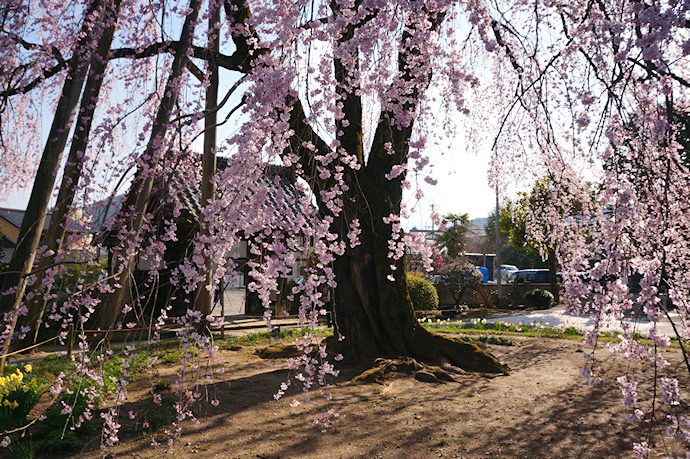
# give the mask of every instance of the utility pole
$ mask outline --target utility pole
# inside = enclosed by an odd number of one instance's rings
[[[500,216],[499,198],[498,179],[498,174],[496,174],[495,181],[496,208],[495,213],[495,246],[494,273],[497,284],[497,289],[498,305],[500,308],[502,296],[503,298],[502,291],[501,267],[500,260],[500,230],[499,226]]]
[[[436,236],[435,235],[435,225],[433,217],[432,218],[432,235]],[[432,215],[432,217],[435,211],[435,205],[432,201],[431,205]]]

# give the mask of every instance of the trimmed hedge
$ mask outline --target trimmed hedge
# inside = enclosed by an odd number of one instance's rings
[[[422,277],[410,272],[406,273],[407,286],[413,306],[415,310],[426,310],[437,309],[439,304],[438,294],[436,288],[428,281]]]
[[[524,295],[524,301],[525,305],[529,307],[533,307],[539,309],[548,309],[553,305],[554,301],[554,297],[552,293],[546,290],[542,289],[536,289],[528,291]]]

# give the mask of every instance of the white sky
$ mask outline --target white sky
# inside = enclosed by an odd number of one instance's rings
[[[487,217],[495,206],[495,192],[488,184],[487,171],[490,158],[488,154],[479,156],[465,152],[464,148],[453,149],[453,153],[431,155],[431,163],[435,165],[432,177],[438,181],[437,185],[433,186],[427,184],[420,180],[425,196],[419,201],[409,200],[413,193],[409,192],[405,194],[410,212],[410,217],[404,226],[407,230],[416,227],[420,229],[431,229],[431,223],[430,215],[432,203],[436,212],[442,215],[450,213],[469,213],[470,219]],[[414,180],[413,175],[408,175],[408,179]],[[453,143],[460,145],[464,142],[457,141]]]

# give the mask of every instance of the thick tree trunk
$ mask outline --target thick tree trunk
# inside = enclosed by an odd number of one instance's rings
[[[47,302],[43,295],[50,292],[42,292],[42,283],[45,278],[47,269],[55,262],[55,255],[60,250],[66,233],[68,215],[75,196],[75,190],[80,180],[83,167],[83,159],[80,157],[86,150],[93,118],[108,61],[107,58],[111,45],[119,12],[120,0],[115,0],[105,13],[105,19],[110,25],[99,39],[97,51],[92,60],[90,72],[84,88],[75,130],[58,194],[56,206],[53,212],[45,243],[48,253],[54,254],[41,257],[35,283],[35,296],[28,303],[28,310],[26,318],[22,322],[31,328],[24,340],[20,343],[20,347],[28,346],[36,343],[41,321]]]
[[[156,167],[162,153],[160,149],[165,142],[165,137],[169,128],[170,118],[180,90],[179,80],[189,59],[188,50],[192,43],[193,35],[200,8],[200,0],[191,0],[188,14],[183,25],[179,42],[172,65],[172,71],[168,78],[162,99],[155,118],[147,147],[142,156],[146,160],[149,171],[144,181],[135,180],[132,187],[138,187],[135,206],[133,213],[128,219],[126,233],[137,234],[141,231],[145,215],[147,211],[155,177],[153,171]],[[122,309],[125,298],[130,286],[130,278],[134,265],[134,259],[129,257],[123,260],[113,260],[118,265],[115,269],[118,278],[113,284],[114,292],[105,297],[96,320],[96,326],[105,332],[115,324]]]
[[[344,336],[342,341],[333,340],[331,344],[333,350],[342,353],[349,363],[373,360],[380,357],[395,358],[405,356],[410,356],[426,363],[438,365],[448,364],[470,371],[485,373],[504,373],[508,370],[492,355],[467,342],[434,334],[423,328],[416,319],[406,285],[404,273],[404,260],[399,260],[396,265],[401,274],[395,276],[395,281],[388,280],[391,262],[387,255],[387,238],[372,238],[362,235],[362,244],[334,261],[334,269],[338,285],[335,291],[334,315],[335,319],[335,336]]]
[[[214,196],[215,188],[212,180],[216,170],[216,158],[215,154],[217,114],[216,108],[218,96],[219,80],[218,67],[212,58],[208,58],[208,64],[209,84],[206,90],[206,101],[205,108],[207,112],[205,120],[204,143],[202,161],[201,196],[201,207],[205,207]],[[200,283],[197,307],[205,316],[211,314],[213,303],[213,292],[209,289],[212,284],[212,265],[209,255],[203,254],[206,273],[204,281]],[[219,30],[216,26],[220,23],[220,5],[218,2],[209,17],[209,49],[218,53],[220,44],[219,35]],[[202,225],[202,234],[208,236],[208,230]]]
[[[548,249],[548,256],[549,278],[550,284],[549,288],[554,297],[555,304],[558,304],[560,300],[559,289],[557,277],[557,263],[556,254],[554,249]]]
[[[7,312],[13,310],[22,298],[25,286],[24,279],[31,270],[42,232],[55,179],[69,135],[77,106],[91,58],[89,47],[98,28],[94,27],[93,22],[101,6],[100,0],[95,0],[89,4],[82,27],[82,37],[76,45],[73,59],[60,96],[49,134],[41,159],[25,214],[22,222],[16,247],[9,265],[7,273],[3,276],[2,295],[0,295],[0,312]],[[16,288],[11,294],[3,294],[12,288]]]
[[[347,251],[333,263],[338,286],[335,290],[335,326],[336,336],[342,335],[345,339],[341,341],[334,340],[331,345],[352,362],[377,358],[409,356],[429,364],[449,364],[466,370],[487,373],[504,373],[508,370],[492,355],[483,351],[471,343],[434,334],[423,328],[416,318],[407,288],[404,257],[394,261],[389,257],[389,241],[391,237],[391,225],[383,222],[384,218],[394,213],[399,213],[402,194],[399,180],[388,180],[380,172],[387,169],[385,164],[372,164],[371,160],[377,161],[391,157],[384,150],[376,152],[387,140],[384,134],[374,140],[367,170],[360,172],[359,190],[363,195],[358,198],[361,227],[360,245]],[[393,281],[389,280],[389,275],[393,275]]]
[[[333,266],[337,284],[334,295],[335,337],[342,336],[343,340],[333,339],[330,344],[331,351],[342,353],[349,362],[367,361],[380,357],[410,356],[427,363],[452,365],[466,370],[489,373],[504,373],[508,370],[494,357],[471,343],[434,334],[421,327],[414,314],[406,283],[404,257],[394,261],[389,257],[389,241],[392,235],[392,224],[384,222],[384,218],[400,214],[404,174],[390,180],[386,176],[393,166],[406,162],[411,126],[401,129],[391,126],[389,113],[383,113],[374,138],[367,163],[357,171],[348,171],[345,178],[353,195],[344,202],[344,209],[331,227],[335,231],[349,227],[350,219],[357,218],[360,223],[359,245],[354,248],[347,248],[344,254],[335,260]],[[319,153],[326,154],[328,147],[304,120],[305,116],[300,103],[294,100],[290,123],[296,133],[290,140],[292,150],[303,152],[303,164],[310,166],[314,164],[309,157],[311,153],[302,147],[305,138],[312,141]],[[312,174],[312,185],[316,191],[328,189],[329,183],[319,182],[317,174]],[[355,98],[347,97],[343,107],[348,112],[348,103]],[[355,136],[353,148],[347,151],[358,151],[358,142]],[[328,207],[320,202],[321,210],[327,215]],[[393,147],[394,154],[390,154],[387,145]],[[392,274],[394,281],[387,278]]]

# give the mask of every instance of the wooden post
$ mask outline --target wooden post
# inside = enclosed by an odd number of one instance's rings
[[[18,301],[14,306],[13,317],[9,325],[12,330],[7,337],[2,345],[0,359],[0,376],[4,375],[4,370],[6,362],[7,355],[9,352],[18,316],[18,311],[20,304]],[[18,288],[20,290],[23,292],[26,286],[27,281],[28,277],[24,276]]]
[[[219,282],[220,292],[221,316],[223,320],[222,321],[220,332],[220,339],[224,339],[225,335],[224,331],[225,327],[225,315],[224,300],[225,290],[224,275]]]
[[[68,331],[67,352],[68,357],[71,357],[73,348],[74,338],[74,324],[70,324],[69,327]]]
[[[151,129],[147,146],[141,156],[143,163],[140,167],[140,171],[148,172],[144,177],[138,172],[134,179],[130,189],[130,193],[135,193],[135,204],[133,212],[128,218],[122,233],[139,234],[144,224],[144,217],[149,206],[156,175],[150,172],[156,169],[163,153],[161,149],[165,144],[165,139],[169,129],[171,116],[176,105],[181,86],[179,81],[189,59],[188,52],[191,46],[200,8],[201,0],[190,0],[188,11],[190,12],[186,17],[181,31],[163,96],[158,107]],[[115,323],[125,301],[125,295],[130,287],[130,278],[134,268],[134,261],[130,256],[116,264],[115,270],[120,273],[118,279],[114,279],[111,285],[116,289],[106,296],[100,307],[100,313],[95,322],[95,327],[104,330],[110,330]],[[118,255],[126,253],[126,247],[120,247]]]

